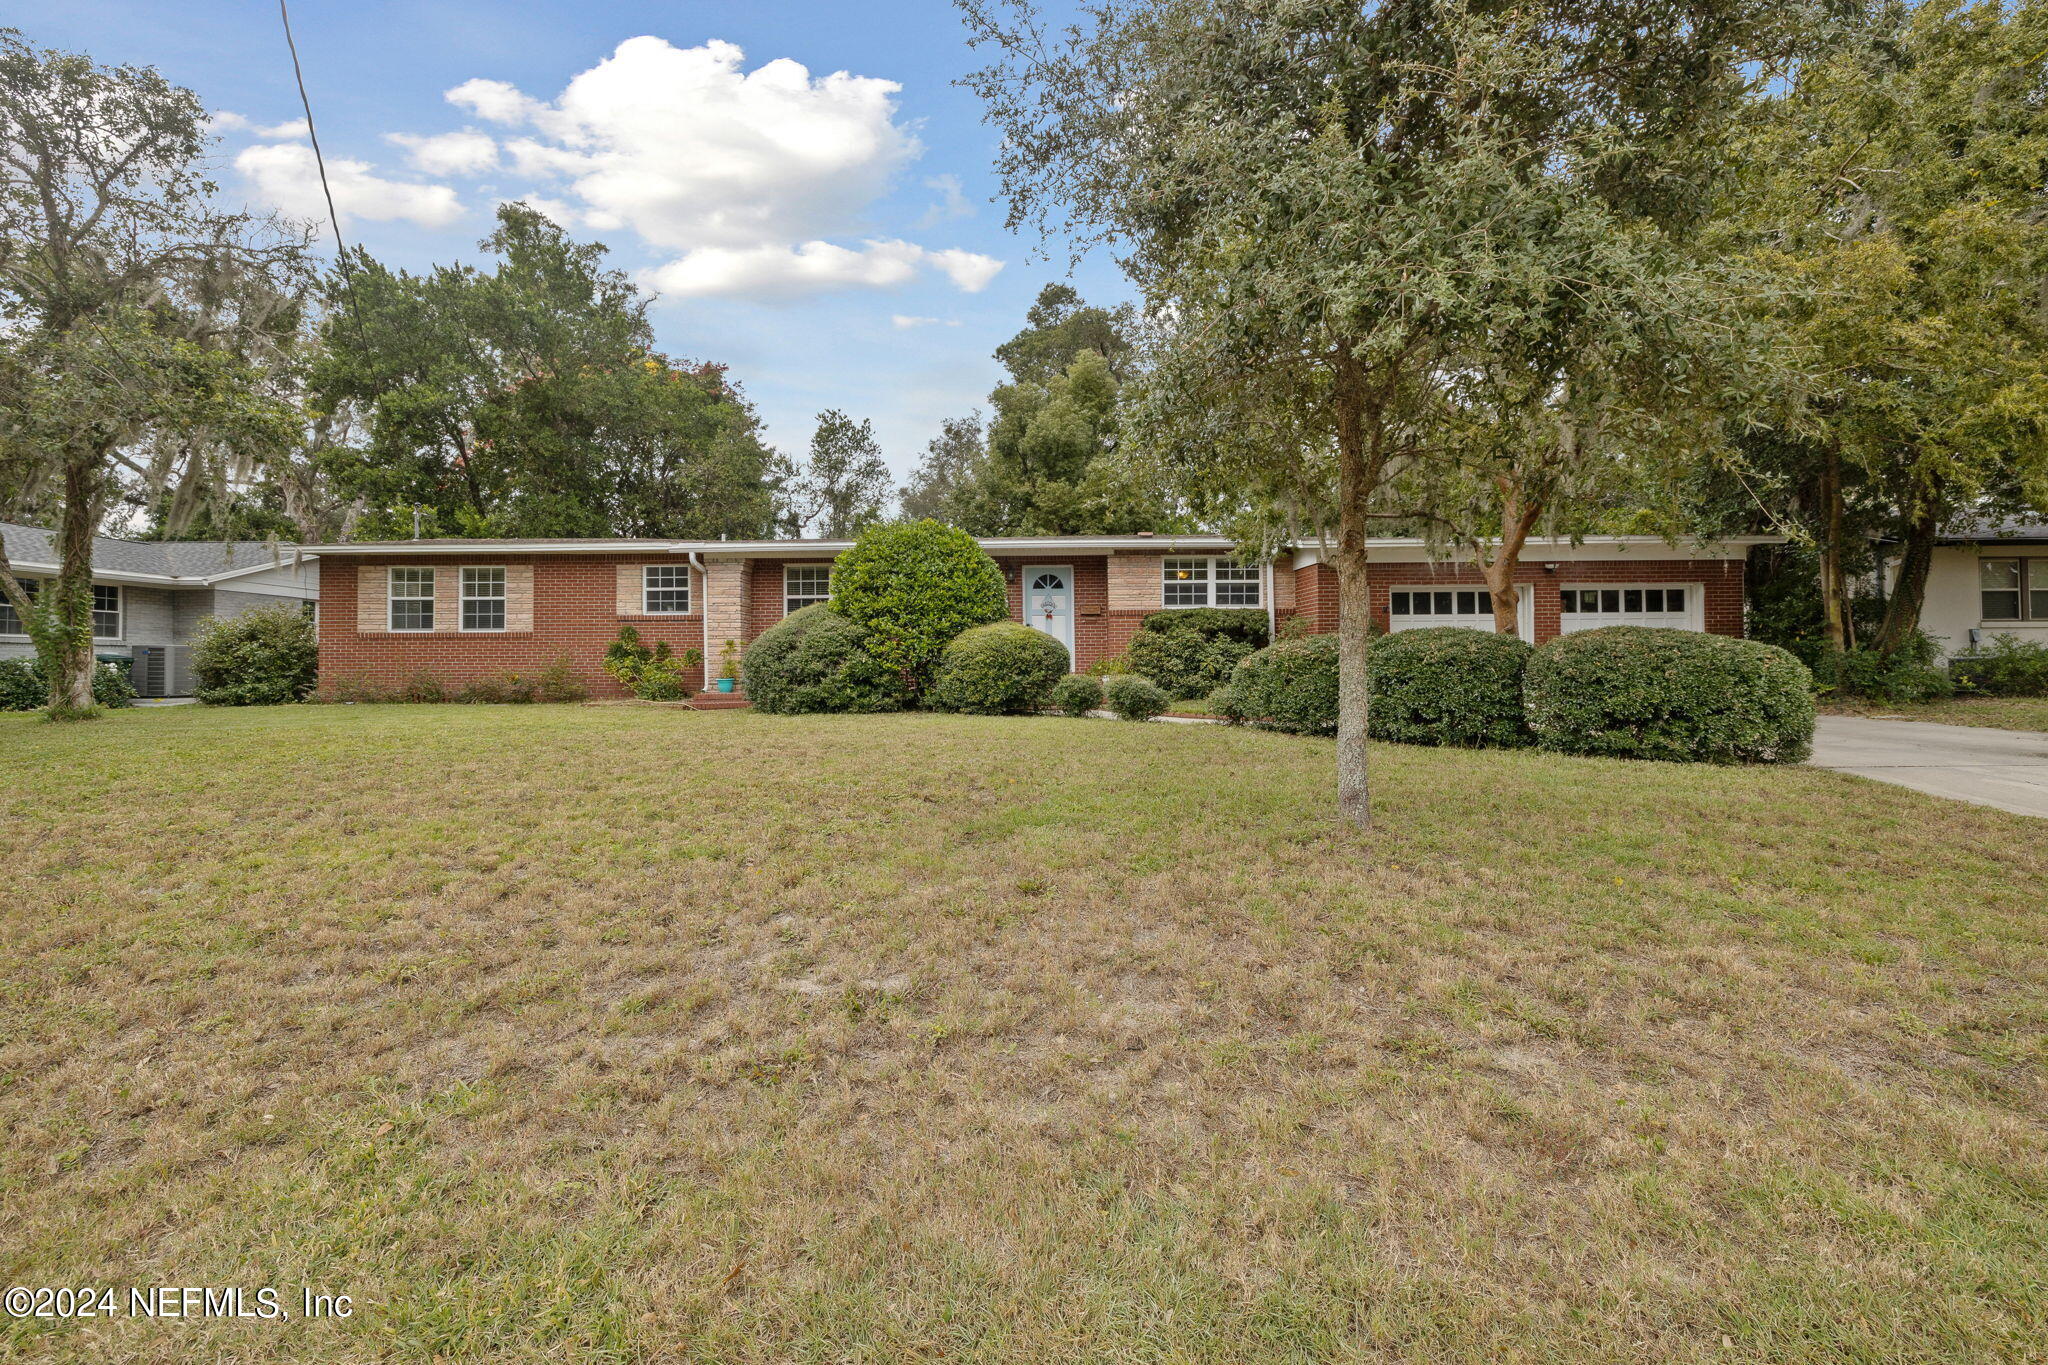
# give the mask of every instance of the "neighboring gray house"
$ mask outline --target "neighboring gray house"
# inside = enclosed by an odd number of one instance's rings
[[[318,591],[318,562],[299,556],[296,545],[265,542],[144,542],[98,537],[94,538],[95,652],[103,660],[128,662],[139,695],[179,696],[191,693],[190,646],[202,617],[223,616],[283,601],[315,603]],[[57,567],[51,534],[39,528],[0,523],[7,556],[16,577],[27,583],[55,574]],[[0,599],[0,659],[34,654],[33,647],[11,605]]]
[[[1936,639],[1944,655],[1968,654],[1990,645],[1997,636],[2048,644],[2048,521],[2015,520],[1996,522],[1979,520],[1942,537],[1932,556],[1921,616],[1921,627]]]

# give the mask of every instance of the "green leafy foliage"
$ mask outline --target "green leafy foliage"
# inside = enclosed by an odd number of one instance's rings
[[[1237,663],[1268,641],[1268,619],[1261,609],[1191,608],[1156,612],[1148,615],[1126,649],[1129,670],[1148,678],[1174,698],[1204,697],[1228,680]]]
[[[1524,675],[1525,718],[1542,748],[1572,754],[1717,763],[1789,763],[1802,761],[1810,752],[1815,712],[1810,671],[1785,649],[1755,642],[1687,631],[1639,627],[1612,627],[1560,637],[1535,650]]]
[[[1233,639],[1261,649],[1270,642],[1270,623],[1266,612],[1259,608],[1192,607],[1162,610],[1150,613],[1143,618],[1140,629],[1156,633],[1191,632],[1214,638]]]
[[[1053,637],[1020,622],[1004,621],[969,629],[954,639],[944,650],[928,700],[932,709],[987,715],[1027,713],[1040,709],[1057,683],[1066,675],[1070,660],[1066,647]]]
[[[925,520],[869,527],[834,564],[831,605],[833,610],[864,629],[866,650],[901,676],[905,688],[915,697],[928,686],[943,650],[960,632],[1007,616],[1007,590],[1001,570],[967,532]]]
[[[249,610],[231,617],[209,617],[201,621],[191,657],[198,701],[211,705],[272,705],[303,701],[314,689],[317,663],[317,640],[310,614],[296,602]]]
[[[2048,645],[2038,641],[2022,641],[2006,633],[1993,636],[1988,646],[1970,655],[1956,657],[1950,661],[1950,673],[1959,688],[1975,694],[2006,697],[2048,696]]]
[[[602,665],[605,672],[641,700],[683,700],[690,694],[684,674],[702,662],[701,650],[688,648],[677,656],[666,642],[658,642],[650,648],[640,640],[637,629],[629,623],[620,627],[617,639],[608,646]]]
[[[1068,716],[1078,718],[1087,716],[1091,712],[1102,708],[1104,700],[1104,687],[1099,678],[1086,674],[1070,674],[1055,684],[1048,699],[1053,708]]]
[[[50,700],[50,689],[46,673],[38,658],[0,659],[0,711],[34,711],[46,708]],[[92,695],[95,706],[116,709],[132,705],[136,695],[127,670],[116,664],[100,663],[95,667],[92,678]]]
[[[1279,641],[1241,661],[1223,692],[1219,713],[1231,721],[1294,734],[1329,736],[1336,733],[1338,710],[1338,641],[1334,635],[1313,635]]]
[[[742,687],[756,710],[773,714],[820,712],[870,713],[902,710],[910,700],[899,671],[876,659],[868,648],[869,632],[822,602],[798,610],[757,637],[746,650],[742,667]]]
[[[1809,652],[1792,651],[1808,663],[1817,693],[1895,703],[1933,700],[1953,695],[1957,687],[1950,673],[1935,663],[1939,646],[1926,632],[1916,629],[1906,634],[1892,653],[1871,646],[1840,650],[1823,645]]]
[[[1395,742],[1462,747],[1517,747],[1533,742],[1523,721],[1523,674],[1532,651],[1529,645],[1513,637],[1457,627],[1440,627],[1397,632],[1375,641],[1371,649],[1369,732],[1373,738]]]
[[[1104,686],[1105,705],[1120,719],[1128,721],[1150,721],[1169,709],[1171,700],[1166,693],[1145,678],[1135,675],[1123,675],[1110,678]]]

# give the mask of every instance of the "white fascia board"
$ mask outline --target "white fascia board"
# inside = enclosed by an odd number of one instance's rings
[[[1620,559],[1688,559],[1710,561],[1743,559],[1751,546],[1783,543],[1785,536],[1756,536],[1726,537],[1710,541],[1675,543],[1656,536],[1588,536],[1576,542],[1564,537],[1533,538],[1526,542],[1519,557],[1521,562],[1606,561]],[[1471,561],[1470,553],[1446,548],[1432,551],[1426,542],[1415,538],[1368,540],[1367,553],[1373,563],[1429,562],[1458,563]],[[1297,549],[1293,562],[1295,568],[1309,567],[1325,560],[1320,548]]]
[[[159,587],[201,587],[200,580],[179,578],[173,576],[94,569],[91,574],[91,581],[98,583]],[[11,570],[16,577],[42,578],[60,573],[58,565],[17,562],[11,565]]]
[[[688,544],[661,540],[623,540],[571,545],[485,540],[480,539],[459,544],[415,544],[411,542],[367,542],[301,546],[298,551],[301,558],[401,555],[410,554],[474,557],[502,554],[605,554],[637,551],[660,552],[703,547],[701,543]]]
[[[1158,553],[1217,552],[1232,550],[1236,543],[1224,537],[1208,535],[1158,536],[1085,536],[1046,538],[1024,537],[980,537],[976,544],[990,553],[1051,555],[1127,551]],[[669,546],[670,553],[700,553],[708,556],[743,557],[811,558],[836,556],[852,548],[854,541],[780,542],[776,541],[679,543]]]

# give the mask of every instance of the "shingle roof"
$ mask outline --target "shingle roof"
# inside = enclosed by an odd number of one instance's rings
[[[276,563],[295,546],[287,542],[241,541],[142,542],[95,536],[93,553],[94,567],[97,571],[178,579],[195,579]],[[52,535],[44,529],[0,522],[0,532],[9,561],[15,565],[54,566],[57,561]]]
[[[1941,537],[1942,541],[1953,542],[2002,541],[2048,541],[2048,520],[2017,518],[1997,519],[1981,518],[1964,523]]]

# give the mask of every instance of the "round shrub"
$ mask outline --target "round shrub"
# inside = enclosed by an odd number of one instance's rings
[[[1118,718],[1129,721],[1148,721],[1164,713],[1170,705],[1170,700],[1162,690],[1146,679],[1137,675],[1121,675],[1110,678],[1103,689],[1107,706]]]
[[[1211,638],[1223,638],[1238,641],[1254,649],[1263,647],[1270,642],[1270,623],[1264,608],[1191,607],[1166,609],[1148,614],[1141,623],[1141,630],[1156,633],[1192,632]]]
[[[968,629],[945,648],[928,699],[934,709],[984,715],[1015,714],[1039,709],[1071,664],[1066,647],[1050,635],[1018,622],[1005,621]]]
[[[1338,705],[1338,643],[1335,635],[1313,635],[1279,641],[1239,663],[1226,690],[1226,719],[1287,733],[1329,736],[1336,732]]]
[[[0,711],[33,711],[42,709],[49,704],[49,685],[39,657],[25,657],[0,661]],[[95,705],[115,709],[131,706],[137,694],[130,680],[129,671],[116,663],[97,662],[94,667],[92,687]]]
[[[314,690],[318,643],[310,616],[297,602],[253,609],[225,617],[206,617],[200,623],[191,658],[197,700],[210,705],[267,705],[302,701]]]
[[[1810,752],[1815,717],[1811,674],[1792,654],[1776,646],[1681,630],[1623,626],[1559,637],[1533,652],[1524,679],[1525,717],[1540,747],[1561,753],[1719,763],[1803,761]]]
[[[926,519],[917,522],[871,526],[833,565],[831,607],[867,632],[865,648],[875,659],[897,671],[913,695],[929,686],[944,648],[963,631],[1007,617],[1007,590],[1001,570],[967,532]]]
[[[1432,627],[1394,633],[1373,642],[1370,653],[1369,732],[1372,738],[1401,743],[1463,747],[1517,747],[1532,742],[1523,719],[1523,673],[1533,649],[1518,638],[1458,627]]]
[[[744,652],[742,690],[757,710],[775,714],[818,712],[876,712],[901,710],[907,700],[899,675],[873,657],[865,647],[868,633],[824,603],[798,609],[759,636]]]
[[[1134,634],[1127,651],[1131,670],[1155,683],[1172,698],[1204,697],[1227,681],[1238,663],[1254,651],[1255,646],[1238,637],[1208,634],[1194,629],[1157,630],[1149,627]]]
[[[1056,683],[1049,696],[1050,705],[1070,717],[1081,718],[1102,707],[1104,700],[1103,684],[1099,678],[1085,674],[1071,674]]]

